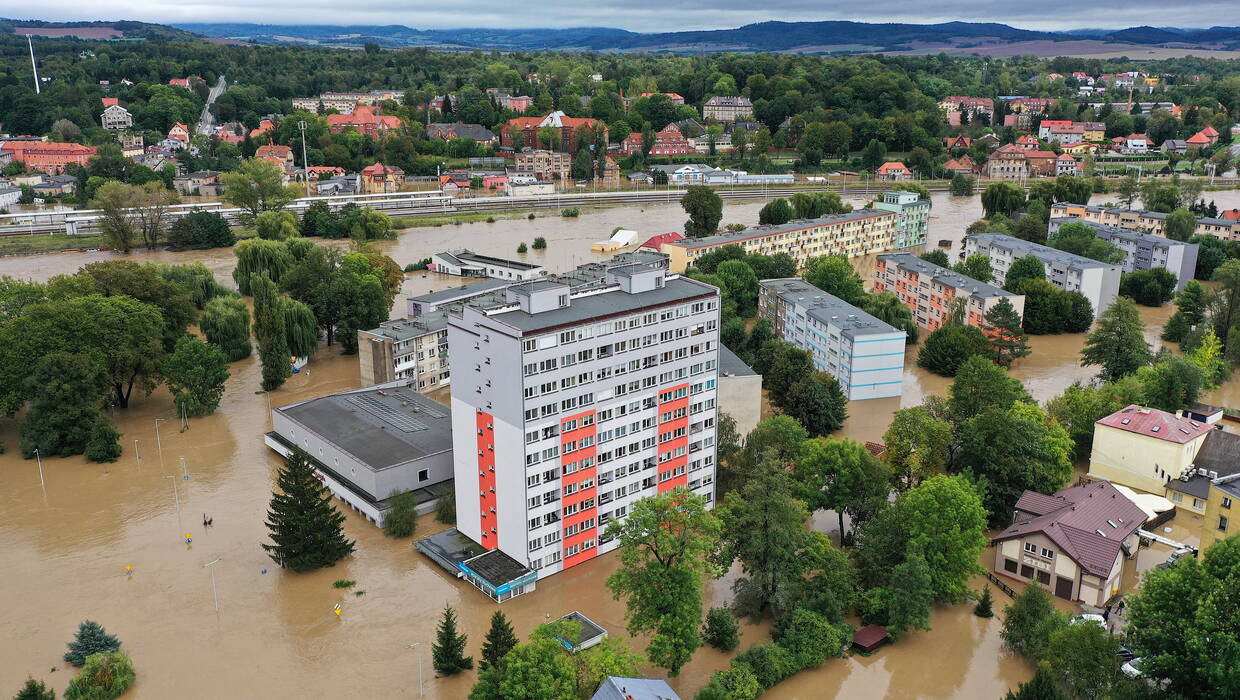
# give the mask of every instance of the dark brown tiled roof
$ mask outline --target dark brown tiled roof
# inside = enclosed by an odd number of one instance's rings
[[[1109,575],[1123,540],[1137,530],[1146,520],[1145,512],[1106,481],[1061,490],[1052,496],[1026,491],[1017,502],[1017,520],[994,540],[999,541],[1040,533],[1048,537],[1068,556],[1078,563],[1087,573],[1105,578]]]

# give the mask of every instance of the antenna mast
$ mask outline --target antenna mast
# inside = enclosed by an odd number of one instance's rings
[[[41,94],[41,90],[40,81],[37,70],[37,66],[34,55],[31,35],[27,34],[26,36],[30,53],[36,91],[36,94]]]

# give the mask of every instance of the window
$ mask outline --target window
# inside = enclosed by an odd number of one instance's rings
[[[1183,500],[1183,494],[1179,492],[1173,491],[1171,494],[1171,500],[1176,503],[1181,503]]]
[[[1054,557],[1054,552],[1047,548],[1043,547],[1041,550],[1041,556],[1045,558],[1050,559]]]
[[[429,478],[429,470],[423,469],[418,472],[418,478],[420,482],[427,481]]]
[[[1228,530],[1229,520],[1228,516],[1219,516],[1218,530],[1222,532],[1226,532]]]
[[[1225,509],[1230,509],[1232,504],[1232,500],[1227,497],[1223,497],[1221,503],[1221,507]]]
[[[1193,508],[1199,510],[1204,507],[1204,501],[1198,498],[1194,498],[1192,504]]]
[[[1018,569],[1018,565],[1016,561],[1009,558],[1005,558],[1004,563],[1004,570],[1010,573],[1017,573]]]
[[[1034,569],[1032,566],[1025,564],[1021,564],[1020,569],[1020,576],[1027,579],[1032,579],[1034,575]]]
[[[1050,574],[1046,571],[1038,570],[1036,575],[1038,583],[1045,585],[1050,585]]]
[[[1025,551],[1033,554],[1037,554],[1038,549],[1036,545],[1027,541],[1024,545],[1024,549]]]

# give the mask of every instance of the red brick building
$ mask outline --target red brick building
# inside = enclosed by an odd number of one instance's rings
[[[74,163],[84,166],[90,158],[97,153],[97,148],[74,143],[33,141],[8,141],[0,145],[0,153],[10,154],[13,161],[22,162],[28,168],[50,174],[61,174],[67,164]]]
[[[350,127],[373,138],[382,133],[399,128],[402,124],[399,117],[379,114],[377,107],[358,105],[351,114],[328,114],[326,118],[331,133],[339,133]]]
[[[539,131],[544,128],[558,129],[560,135],[559,143],[551,144],[552,149],[575,154],[578,133],[592,134],[595,130],[601,129],[605,141],[607,136],[607,127],[603,122],[590,118],[570,118],[561,111],[555,111],[544,117],[519,117],[510,120],[500,127],[502,147],[513,148],[517,133],[523,136],[523,147],[532,148],[544,148],[549,145],[538,142]]]
[[[649,155],[656,156],[688,155],[697,153],[694,146],[683,134],[679,128],[673,123],[657,133]],[[622,144],[621,151],[626,155],[642,151],[643,139],[640,132],[630,133]]]

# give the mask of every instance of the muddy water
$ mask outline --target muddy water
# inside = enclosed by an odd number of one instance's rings
[[[10,449],[0,460],[0,542],[7,566],[2,588],[6,610],[0,641],[0,689],[15,688],[29,675],[45,679],[60,692],[72,675],[59,658],[79,621],[94,618],[120,637],[135,658],[140,680],[127,697],[142,699],[182,698],[295,697],[311,687],[318,698],[414,696],[421,657],[427,698],[464,698],[475,676],[434,679],[428,647],[442,606],[454,605],[475,654],[495,605],[416,554],[406,541],[389,540],[368,523],[350,514],[345,529],[359,544],[354,556],[330,570],[298,575],[275,570],[258,544],[266,538],[263,522],[277,461],[260,441],[268,425],[268,400],[278,405],[358,385],[356,359],[338,356],[334,349],[320,349],[309,376],[299,373],[273,395],[254,394],[260,376],[254,358],[235,363],[220,410],[181,432],[166,392],[157,392],[115,416],[126,452],[115,465],[99,466],[77,458],[44,460],[46,488],[41,488],[37,463],[19,458],[16,421],[0,418],[0,438]],[[784,682],[766,695],[773,698],[996,697],[1032,673],[1027,664],[1000,651],[997,619],[979,620],[964,606],[935,610],[932,633],[917,633],[869,658],[838,660]],[[586,211],[579,219],[544,218],[407,230],[398,241],[381,243],[402,265],[444,248],[467,246],[481,252],[511,255],[519,242],[546,236],[550,248],[526,256],[556,271],[593,258],[588,246],[621,225],[649,235],[679,228],[684,216],[677,206]],[[610,555],[544,581],[536,592],[503,605],[522,637],[537,623],[577,609],[616,634],[624,637],[623,606],[609,598],[602,582],[616,565]],[[1042,400],[1092,372],[1076,365],[1083,336],[1035,337],[1033,355],[1012,371]],[[948,381],[919,371],[910,353],[902,398],[852,403],[845,433],[859,439],[879,439],[895,409],[944,391]],[[108,253],[76,253],[0,259],[0,274],[39,279],[72,272],[85,262],[113,257]],[[931,241],[955,235],[979,214],[977,199],[937,197]],[[231,285],[231,250],[135,255],[134,259],[176,263],[201,261]],[[672,683],[689,698],[728,657],[704,648]],[[403,291],[412,294],[460,283],[460,279],[411,274]],[[723,221],[754,222],[759,203],[728,206]],[[730,576],[706,585],[707,605],[729,600]],[[1152,340],[1169,311],[1143,310]],[[768,626],[745,626],[743,645],[763,640]],[[1235,406],[1236,381],[1210,397]],[[331,587],[336,579],[355,579],[362,596]],[[423,518],[420,536],[443,527]],[[213,517],[214,527],[203,530],[203,514]],[[214,611],[211,571],[220,600]],[[339,619],[331,611],[337,602],[344,606]],[[208,572],[200,565],[222,557]]]

